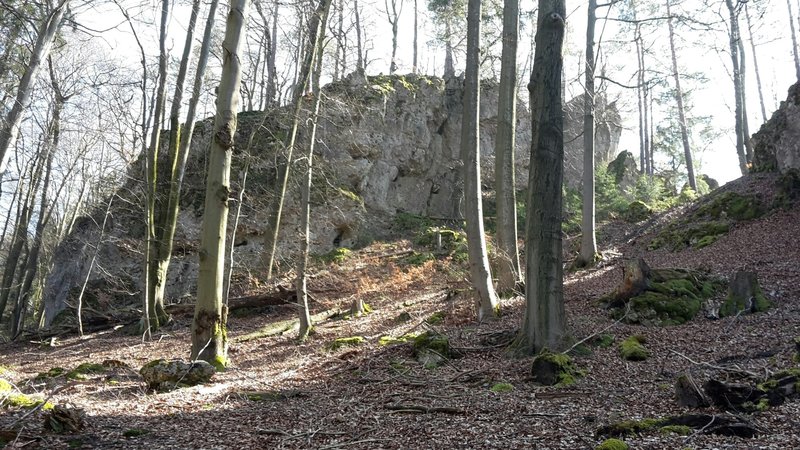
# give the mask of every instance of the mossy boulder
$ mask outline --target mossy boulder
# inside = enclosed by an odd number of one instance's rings
[[[650,351],[644,347],[646,340],[643,336],[637,335],[633,335],[621,342],[619,346],[619,353],[622,358],[629,361],[644,361],[650,357]]]
[[[708,199],[689,212],[681,219],[668,225],[648,244],[651,250],[664,247],[673,251],[677,251],[687,247],[700,248],[710,245],[728,232],[736,222],[750,220],[763,216],[768,210],[760,196],[754,194],[746,195],[728,191],[729,192],[716,192],[710,195]]]
[[[607,439],[595,448],[595,450],[629,450],[629,445],[623,441],[615,438]]]
[[[632,223],[635,223],[643,221],[651,217],[653,213],[653,209],[645,203],[641,201],[637,200],[630,203],[627,208],[624,215],[625,220]]]
[[[107,369],[104,365],[97,363],[83,363],[78,366],[72,370],[66,373],[66,378],[73,380],[83,380],[87,378],[87,375],[96,374],[100,374],[105,373]]]
[[[701,272],[683,268],[650,269],[642,260],[639,264],[626,263],[626,271],[621,284],[617,289],[602,300],[612,311],[612,316],[617,319],[622,319],[628,323],[660,326],[679,325],[693,319],[702,308],[704,303],[719,293],[724,287],[724,281],[715,279]],[[628,267],[641,267],[636,270],[628,270]]]
[[[180,386],[192,386],[209,382],[216,372],[215,367],[207,362],[203,361],[184,362],[180,360],[173,360],[169,361],[162,359],[158,359],[145,364],[140,370],[140,374],[146,383],[149,389],[167,389]]]
[[[450,346],[449,339],[446,335],[428,331],[414,338],[413,343],[413,351],[416,358],[421,363],[427,368],[434,368],[439,366],[453,356]]]
[[[750,438],[756,436],[761,430],[745,419],[737,416],[722,414],[685,414],[685,415],[669,417],[660,419],[650,418],[639,420],[627,420],[603,426],[597,429],[595,433],[597,437],[619,437],[656,432],[663,433],[675,433],[683,435],[691,434],[696,430],[705,434],[716,434],[728,436],[746,437]]]
[[[572,360],[568,355],[561,353],[553,353],[545,349],[536,356],[532,362],[531,371],[532,377],[534,381],[540,384],[548,386],[568,386],[574,384],[578,378],[582,376],[582,372],[576,368]]]
[[[728,293],[726,299],[720,308],[719,313],[720,317],[734,316],[739,314],[743,314],[761,312],[768,310],[771,304],[764,295],[758,281],[757,274],[753,272],[745,271],[737,271],[733,275],[728,288]]]
[[[365,343],[366,339],[362,336],[352,336],[348,337],[337,338],[328,345],[328,349],[332,351],[338,350],[344,347],[353,347],[361,345]]]

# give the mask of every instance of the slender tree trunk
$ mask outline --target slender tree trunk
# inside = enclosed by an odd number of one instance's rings
[[[787,0],[787,5],[789,22],[790,26],[792,45],[792,51],[794,59],[795,64],[796,76],[799,81],[800,79],[800,54],[798,54],[798,46],[795,28],[794,17],[792,10],[791,4],[791,0]]]
[[[21,78],[14,103],[0,127],[0,179],[5,172],[8,156],[8,151],[15,142],[23,115],[30,103],[31,96],[38,73],[44,59],[49,55],[51,48],[69,5],[69,0],[62,0],[57,5],[46,17],[38,31],[37,38],[29,61]]]
[[[321,15],[319,13],[312,16],[309,26],[310,33],[304,54],[304,58],[300,65],[299,77],[293,93],[293,118],[291,130],[286,144],[287,154],[286,158],[287,166],[279,177],[278,194],[268,221],[267,234],[267,239],[265,243],[265,250],[262,256],[262,263],[266,269],[268,279],[272,278],[282,215],[288,184],[293,152],[296,142],[299,125],[299,119],[303,103],[303,95],[309,84],[312,70],[314,50],[317,46],[316,37],[318,28],[320,24]],[[325,10],[325,4],[331,0],[320,0],[317,12]],[[302,40],[297,44],[302,47]]]
[[[267,69],[268,73],[267,84],[267,104],[269,108],[276,106],[277,102],[277,79],[276,66],[277,44],[277,23],[279,19],[279,8],[280,2],[275,1],[272,20],[272,32],[269,51],[267,59]]]
[[[583,135],[584,151],[582,189],[582,237],[580,251],[575,266],[582,267],[594,265],[598,258],[595,228],[595,179],[594,175],[595,155],[595,119],[594,115],[595,105],[595,63],[594,40],[597,4],[597,0],[589,0],[586,40],[586,52],[584,108]]]
[[[151,241],[148,260],[149,270],[148,281],[148,293],[151,329],[155,329],[170,319],[164,310],[167,275],[171,257],[179,207],[179,191],[176,192],[177,182],[176,177],[181,145],[182,131],[179,116],[183,98],[184,87],[192,52],[194,31],[199,13],[200,1],[194,0],[186,33],[184,47],[175,84],[175,90],[170,111],[169,123],[170,127],[168,148],[159,145],[155,163],[156,171],[153,210],[148,213],[154,222],[154,237]]]
[[[159,328],[160,324],[168,319],[162,304],[157,303],[153,292],[158,289],[155,284],[159,278],[154,273],[152,268],[157,266],[158,256],[157,252],[159,232],[155,215],[158,195],[158,159],[161,136],[161,119],[165,110],[168,60],[166,44],[170,0],[162,0],[161,8],[161,22],[159,44],[160,48],[159,61],[159,79],[157,89],[155,93],[155,105],[153,116],[151,140],[148,148],[146,176],[147,190],[147,206],[146,213],[147,235],[144,265],[145,287],[143,291],[143,302],[144,306],[141,330],[145,336],[149,337],[152,330]]]
[[[355,23],[357,42],[357,70],[361,71],[365,71],[365,60],[363,51],[362,34],[362,30],[360,18],[360,12],[358,2],[358,0],[353,0],[354,9],[355,17]]]
[[[23,271],[24,277],[18,292],[18,298],[12,316],[10,332],[12,339],[16,339],[22,330],[27,312],[31,292],[39,264],[39,255],[43,244],[45,229],[49,222],[54,204],[49,208],[48,196],[53,166],[53,160],[60,142],[60,136],[61,114],[67,99],[63,94],[54,74],[52,60],[48,59],[51,83],[54,93],[55,101],[53,107],[53,114],[47,140],[44,147],[45,154],[44,177],[42,182],[38,216],[33,239]]]
[[[390,74],[394,74],[397,70],[396,57],[398,42],[398,30],[399,16],[402,11],[403,0],[384,0],[386,9],[387,18],[391,26],[392,34],[392,49],[390,66],[389,71]],[[398,11],[397,4],[398,1],[400,2],[400,11]],[[389,9],[391,5],[391,13]]]
[[[758,61],[756,47],[753,34],[753,30],[751,20],[749,13],[749,9],[747,4],[744,5],[749,35],[750,33],[750,39],[751,49],[753,56],[753,64],[756,77],[760,108],[763,122],[767,122],[768,118],[766,110]]]
[[[735,7],[732,0],[725,0],[729,13],[730,23],[729,46],[732,62],[732,70],[735,100],[735,121],[736,149],[739,160],[740,170],[743,176],[748,173],[747,158],[745,147],[744,120],[743,119],[744,110],[743,103],[744,95],[743,90],[744,88],[741,70],[740,51],[738,27],[738,19],[736,14]]]
[[[520,280],[521,272],[517,242],[517,229],[515,179],[515,153],[517,82],[517,51],[519,20],[519,0],[505,0],[503,12],[503,42],[499,91],[496,148],[495,178],[497,209],[497,242],[499,258],[497,291],[502,295],[507,295],[513,292]]]
[[[484,232],[480,175],[479,123],[480,97],[479,64],[480,66],[481,0],[469,0],[467,16],[467,45],[466,68],[464,86],[464,103],[461,137],[461,153],[464,164],[464,186],[466,227],[471,281],[478,298],[478,320],[482,321],[493,318],[496,314],[498,306],[497,298],[493,287]]]
[[[636,24],[634,41],[636,46],[638,70],[637,71],[637,87],[636,85],[638,104],[639,135],[640,147],[640,171],[643,173],[648,173],[646,165],[648,161],[645,148],[645,143],[646,128],[644,120],[645,104],[643,97],[644,76],[641,56],[642,48],[640,24]]]
[[[739,37],[737,40],[740,58],[740,69],[739,69],[741,89],[740,88],[741,96],[742,112],[741,114],[743,139],[748,166],[753,162],[753,151],[749,126],[746,91],[747,87],[746,80],[746,57],[743,42],[739,33]],[[737,25],[737,33],[739,30],[738,23]]]
[[[307,270],[310,242],[310,197],[312,186],[313,160],[319,111],[321,100],[320,78],[322,69],[325,29],[330,6],[332,0],[323,0],[317,13],[320,23],[316,30],[310,30],[309,36],[313,38],[314,46],[311,50],[314,54],[312,63],[314,67],[311,90],[314,97],[311,110],[309,139],[306,157],[306,168],[301,197],[301,222],[300,227],[302,236],[301,243],[301,255],[298,261],[296,286],[299,310],[299,339],[303,340],[307,338],[312,326],[308,305]]]
[[[452,14],[449,13],[445,19],[446,34],[445,43],[445,58],[444,79],[448,79],[454,77],[455,75],[452,38],[452,29],[451,20]]]
[[[414,0],[414,26],[413,49],[413,53],[412,72],[416,74],[418,71],[418,30],[419,32],[418,23],[418,0]]]
[[[563,117],[561,83],[563,63],[562,49],[564,40],[566,11],[564,0],[539,0],[538,22],[535,57],[529,88],[531,98],[532,140],[526,232],[526,308],[521,331],[514,345],[521,353],[534,354],[546,348],[555,351],[561,351],[566,344],[567,338],[563,293],[562,245],[561,235],[563,166]]]
[[[248,14],[249,0],[231,0],[223,46],[223,62],[221,79],[218,89],[213,137],[209,154],[208,172],[203,223],[201,233],[200,262],[197,291],[197,301],[192,328],[192,359],[206,360],[220,370],[227,366],[227,336],[226,327],[227,311],[223,310],[222,295],[225,260],[225,242],[230,191],[230,168],[240,100],[239,92],[241,80],[241,44],[246,34],[246,18]]]
[[[683,146],[687,169],[687,174],[689,185],[696,193],[697,188],[692,155],[690,147],[683,100],[683,92],[681,88],[678,66],[674,32],[673,19],[671,15],[671,0],[666,1],[667,8],[669,35],[670,46],[672,65],[672,73],[675,83],[675,94],[679,118],[679,124],[681,132],[681,139]]]

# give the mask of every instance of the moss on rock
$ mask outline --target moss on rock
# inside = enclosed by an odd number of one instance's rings
[[[335,351],[343,347],[353,347],[358,346],[365,343],[366,339],[362,336],[353,336],[349,337],[337,338],[328,345],[329,350]]]
[[[492,392],[499,393],[505,393],[513,391],[515,389],[513,385],[511,383],[501,382],[493,385],[490,389]]]
[[[637,200],[630,203],[627,208],[624,215],[626,221],[633,223],[640,222],[645,220],[651,217],[653,213],[653,209],[645,203],[641,201]]]
[[[106,372],[106,367],[101,364],[95,363],[82,363],[74,369],[66,373],[66,378],[74,380],[81,380],[86,379],[88,374],[100,374]]]
[[[623,359],[631,361],[644,361],[650,357],[650,351],[643,346],[646,341],[644,337],[637,335],[633,335],[621,342],[619,347],[620,355]]]
[[[628,444],[621,440],[615,438],[611,438],[604,441],[594,449],[597,450],[627,450],[630,448]]]
[[[413,345],[414,356],[427,368],[434,368],[439,366],[452,356],[449,339],[446,335],[428,331],[414,338]]]
[[[554,385],[563,387],[574,384],[583,373],[576,368],[572,360],[568,355],[561,353],[554,353],[544,349],[534,358],[531,368],[531,373],[534,381],[543,385],[551,386]]]

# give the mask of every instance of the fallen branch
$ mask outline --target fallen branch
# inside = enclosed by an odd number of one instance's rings
[[[754,378],[759,378],[759,376],[753,372],[738,368],[738,367],[734,370],[725,367],[719,366],[704,362],[700,362],[696,361],[689,357],[683,354],[672,349],[669,349],[670,352],[683,358],[695,365],[704,366],[712,369],[719,370],[726,372],[736,372],[748,375]]]
[[[368,439],[365,439],[352,441],[341,443],[334,444],[318,448],[321,450],[339,448],[347,446],[353,445],[370,442],[378,442],[387,441],[390,439],[383,439],[372,438]]]
[[[234,342],[239,343],[279,335],[299,329],[299,319],[295,318],[273,323],[266,326],[260,330],[256,331],[234,338]],[[337,309],[331,309],[311,316],[312,323],[316,324],[342,314],[344,311]]]

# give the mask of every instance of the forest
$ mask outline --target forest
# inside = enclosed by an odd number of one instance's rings
[[[800,45],[800,0],[228,0],[0,0],[0,444],[5,448],[313,448],[317,449],[508,448],[624,450],[679,448],[800,448]]]

